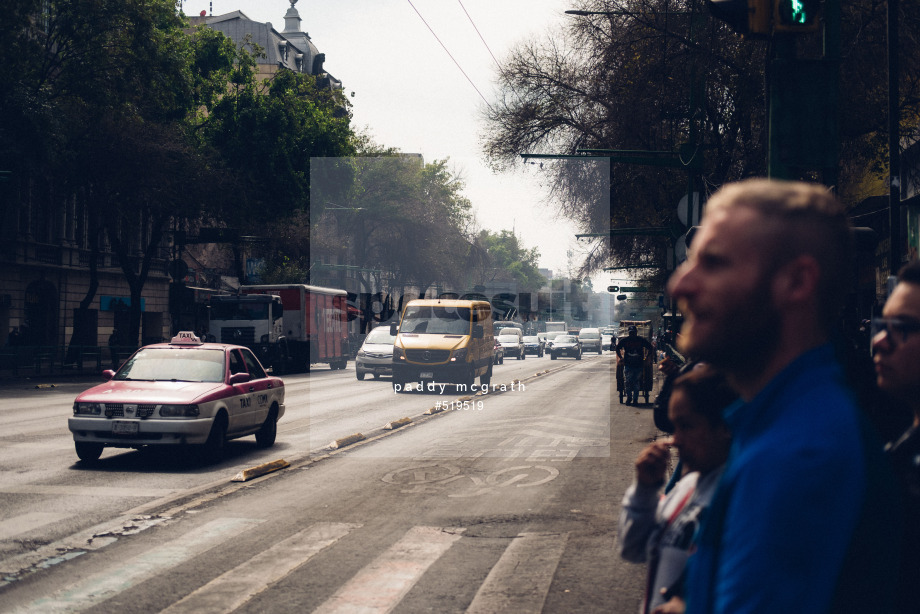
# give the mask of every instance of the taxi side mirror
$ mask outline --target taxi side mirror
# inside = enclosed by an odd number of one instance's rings
[[[230,376],[230,384],[232,385],[246,383],[250,381],[251,377],[249,373],[235,373]]]
[[[102,371],[102,376],[105,381],[110,381],[114,376],[115,372],[116,371],[109,369]]]
[[[474,324],[472,331],[472,338],[476,339],[480,339],[484,338],[484,327],[480,324]]]
[[[389,332],[390,336],[396,336],[398,333],[398,323],[394,322],[392,322],[389,328]]]

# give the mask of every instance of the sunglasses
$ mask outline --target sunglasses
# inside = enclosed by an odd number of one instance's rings
[[[872,327],[871,332],[873,340],[881,333],[885,331],[892,343],[901,344],[906,342],[913,333],[920,332],[920,322],[909,320],[904,320],[897,318],[874,318],[871,322]]]

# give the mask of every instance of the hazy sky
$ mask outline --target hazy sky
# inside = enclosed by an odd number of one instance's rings
[[[367,128],[376,142],[409,153],[421,153],[427,161],[450,158],[452,168],[461,172],[480,225],[491,230],[514,229],[527,248],[537,247],[542,255],[539,265],[560,274],[567,270],[567,252],[572,249],[575,267],[587,246],[576,241],[574,225],[556,217],[553,209],[545,203],[545,192],[539,188],[540,172],[535,164],[513,174],[493,175],[480,152],[482,108],[495,100],[496,60],[503,61],[511,48],[519,41],[545,36],[571,19],[562,12],[571,6],[570,0],[298,0],[296,7],[302,19],[302,28],[326,57],[325,69],[343,83],[353,105],[354,128]],[[185,14],[196,15],[212,6],[214,16],[240,10],[253,20],[272,23],[277,31],[284,31],[284,16],[291,3],[286,0],[184,0]],[[595,276],[595,287],[607,281],[608,275]]]

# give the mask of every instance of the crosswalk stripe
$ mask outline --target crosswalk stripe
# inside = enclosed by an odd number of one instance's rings
[[[69,514],[65,514],[49,512],[32,512],[32,513],[21,515],[0,521],[0,539],[8,539],[40,527],[69,517]]]
[[[391,611],[418,581],[427,569],[459,539],[464,529],[418,526],[412,528],[395,544],[365,567],[316,610],[313,614],[383,614]]]
[[[312,526],[280,542],[208,583],[161,612],[161,614],[210,614],[233,612],[271,584],[280,580],[318,553],[362,525],[338,523],[321,523]]]
[[[525,533],[513,540],[490,572],[467,610],[467,614],[491,614],[497,612],[513,612],[520,614],[541,613],[555,572],[566,545],[568,534]]]
[[[78,612],[98,604],[131,587],[136,583],[203,553],[227,539],[265,521],[242,518],[220,518],[204,525],[185,535],[124,562],[103,570],[50,596],[39,599],[14,612]]]

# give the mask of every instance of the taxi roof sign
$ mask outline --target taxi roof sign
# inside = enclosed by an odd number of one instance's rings
[[[177,345],[201,345],[203,344],[200,338],[192,331],[181,331],[171,339],[170,344]]]

